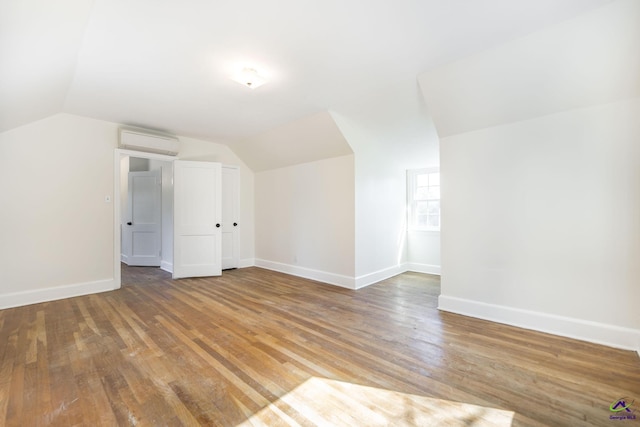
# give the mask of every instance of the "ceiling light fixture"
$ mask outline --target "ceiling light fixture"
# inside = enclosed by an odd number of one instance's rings
[[[254,89],[266,83],[266,79],[258,74],[256,70],[252,68],[243,68],[239,73],[232,75],[231,79],[249,88]]]

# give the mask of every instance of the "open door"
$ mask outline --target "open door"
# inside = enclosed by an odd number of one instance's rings
[[[123,261],[130,266],[161,266],[161,182],[160,171],[148,171],[144,172],[128,172],[128,200],[126,221],[123,225]]]
[[[239,267],[239,170],[238,166],[222,166],[222,190],[221,194],[222,200],[222,234],[221,238],[222,244],[222,270],[230,269]]]
[[[221,163],[175,160],[174,165],[174,255],[173,278],[213,276],[221,275]]]

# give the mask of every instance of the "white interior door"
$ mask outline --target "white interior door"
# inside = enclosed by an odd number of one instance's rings
[[[141,172],[128,172],[128,200],[126,221],[123,225],[123,242],[124,262],[132,266],[160,266],[161,260],[161,181],[160,170]]]
[[[221,275],[221,167],[220,163],[175,160],[174,165],[174,259],[173,278],[212,276]]]
[[[222,269],[238,268],[239,264],[239,168],[235,166],[222,166],[222,234]]]

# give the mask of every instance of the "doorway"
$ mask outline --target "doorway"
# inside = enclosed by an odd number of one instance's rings
[[[121,262],[123,258],[123,228],[132,226],[134,222],[128,208],[130,174],[141,174],[146,178],[149,172],[156,170],[160,173],[161,187],[160,268],[172,274],[172,278],[196,277],[221,275],[223,262],[226,268],[237,268],[239,261],[239,170],[237,166],[226,166],[213,162],[179,160],[171,156],[117,149],[115,153],[114,188],[114,289],[120,288],[122,280]],[[227,206],[222,213],[221,204]]]
[[[130,266],[150,266],[161,267],[164,271],[172,272],[173,255],[172,240],[173,191],[171,179],[171,163],[161,160],[130,156],[121,159],[121,190],[120,194],[121,206],[121,261]]]
[[[130,174],[143,176],[147,173],[159,175],[160,199],[160,215],[157,239],[159,244],[159,268],[171,273],[173,269],[173,165],[174,157],[165,155],[117,149],[115,153],[114,184],[115,191],[114,206],[114,279],[116,289],[121,286],[122,276],[122,262],[127,260],[131,252],[132,239],[125,234],[130,231],[125,228],[135,227],[130,206],[129,180]],[[143,237],[138,241],[139,247],[151,245],[148,230],[142,230],[139,234]],[[141,184],[139,189],[144,190],[144,186],[149,187],[148,181],[140,180]]]
[[[148,167],[142,170],[129,169],[127,195],[122,195],[121,246],[121,261],[130,266],[139,266],[160,267],[162,258],[161,248],[162,240],[162,206],[161,169],[150,170]],[[130,158],[131,166],[136,158]]]

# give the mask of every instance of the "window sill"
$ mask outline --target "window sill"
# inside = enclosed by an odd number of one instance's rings
[[[419,229],[408,229],[408,233],[413,234],[419,234],[436,235],[440,235],[441,231],[439,230]]]

